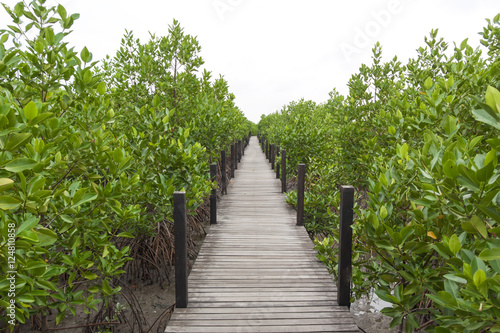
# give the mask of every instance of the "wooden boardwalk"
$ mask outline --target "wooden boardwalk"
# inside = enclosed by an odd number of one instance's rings
[[[352,315],[347,308],[338,306],[336,300],[336,287],[325,267],[316,257],[312,243],[304,227],[296,227],[296,212],[285,203],[280,184],[260,148],[256,137],[252,137],[228,190],[228,195],[223,197],[218,208],[218,225],[211,226],[189,277],[188,307],[184,309],[176,308],[165,332],[359,332]]]

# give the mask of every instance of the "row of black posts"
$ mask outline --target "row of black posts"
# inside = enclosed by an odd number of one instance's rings
[[[188,276],[187,243],[187,225],[186,202],[186,192],[175,191],[173,194],[174,235],[175,257],[175,282],[176,308],[186,308],[188,304]],[[238,165],[244,153],[244,149],[249,143],[251,132],[245,137],[231,145],[230,152],[231,159],[230,168],[230,178],[234,178]],[[227,194],[227,188],[228,184],[226,172],[227,161],[226,160],[226,151],[222,150],[220,155],[221,169],[221,184],[220,189],[221,195]],[[217,224],[217,188],[213,188],[210,197],[210,224]],[[212,181],[216,181],[217,177],[217,163],[210,163],[210,177]]]
[[[352,226],[353,220],[354,188],[351,186],[341,186],[340,220],[339,229],[339,253],[338,276],[338,292],[337,299],[338,305],[350,307],[351,281],[352,267]],[[271,164],[271,168],[276,170],[276,178],[280,179],[280,168],[281,170],[281,184],[283,193],[287,192],[286,163],[286,150],[280,149],[280,145],[270,144],[265,136],[257,135],[263,151]],[[297,225],[302,226],[304,222],[304,210],[305,178],[306,166],[303,162],[298,165],[297,188]],[[276,164],[276,157],[281,154],[281,165]]]

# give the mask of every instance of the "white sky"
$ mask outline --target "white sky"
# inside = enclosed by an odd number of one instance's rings
[[[68,40],[78,51],[85,46],[94,54],[94,60],[101,59],[107,54],[114,55],[126,28],[133,31],[135,36],[146,42],[150,31],[158,36],[168,35],[168,27],[174,19],[179,20],[186,33],[197,36],[202,48],[201,55],[205,62],[205,68],[213,72],[213,77],[224,76],[236,98],[236,103],[251,121],[258,122],[261,114],[274,112],[290,102],[302,98],[323,102],[328,99],[328,93],[335,88],[342,94],[348,94],[347,83],[351,75],[357,72],[362,63],[371,64],[371,49],[376,41],[381,41],[385,61],[396,56],[405,63],[408,58],[415,56],[417,47],[424,46],[424,39],[434,27],[439,29],[439,35],[452,45],[468,37],[470,45],[478,47],[480,38],[478,34],[486,24],[485,18],[493,18],[500,10],[500,0],[364,0],[341,1],[331,0],[150,0],[60,0],[69,14],[80,13],[80,19],[76,21]],[[0,7],[0,29],[11,23],[9,18]],[[12,7],[18,1],[0,0]],[[47,0],[48,5],[57,1]]]

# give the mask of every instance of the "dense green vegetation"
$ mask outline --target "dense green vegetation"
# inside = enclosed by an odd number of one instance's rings
[[[339,184],[356,185],[358,196],[354,229],[354,297],[369,293],[372,287],[380,298],[393,304],[382,312],[393,318],[391,325],[409,333],[423,327],[432,332],[500,332],[500,241],[497,236],[500,231],[500,169],[498,165],[500,146],[500,13],[482,31],[482,42],[488,52],[472,48],[466,40],[451,48],[434,30],[418,50],[418,56],[403,64],[396,58],[386,63],[381,62],[382,47],[377,43],[373,50],[373,64],[363,66],[349,81],[349,96],[342,96],[333,90],[327,103],[319,104],[303,100],[291,103],[279,112],[261,118],[259,132],[286,150],[290,172],[294,172],[299,161],[307,164],[305,209],[306,226],[311,234],[319,238],[316,243],[320,258],[334,274],[337,263],[338,220]],[[295,192],[289,194],[290,203],[295,201]]]
[[[173,253],[171,193],[175,190],[186,190],[191,230],[201,230],[196,218],[214,185],[208,178],[209,160],[217,160],[221,150],[247,134],[252,125],[235,105],[224,78],[211,79],[211,72],[198,73],[203,62],[196,38],[185,33],[175,20],[164,38],[153,36],[144,44],[127,32],[116,55],[101,62],[95,61],[87,48],[76,50],[64,41],[79,14],[68,14],[63,6],[45,7],[45,0],[35,0],[30,3],[20,2],[13,8],[4,7],[14,22],[0,30],[0,263],[0,328],[11,323],[25,323],[29,318],[46,330],[44,319],[50,310],[55,311],[58,323],[69,313],[75,314],[76,306],[103,311],[110,319],[113,315],[113,297],[121,291],[119,276],[133,272],[127,264],[135,257],[143,261],[142,271],[172,264]],[[15,276],[15,288],[11,287],[10,275]]]

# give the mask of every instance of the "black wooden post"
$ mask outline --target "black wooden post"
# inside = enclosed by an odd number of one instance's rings
[[[271,162],[271,169],[274,170],[275,153],[275,149],[276,145],[274,144],[272,144],[271,149],[270,164]]]
[[[176,305],[177,308],[186,308],[188,304],[188,279],[187,256],[187,243],[186,220],[186,196],[185,192],[181,192],[175,191],[173,194],[174,211],[173,212],[174,217],[175,267],[175,283]]]
[[[282,173],[281,171],[282,185],[282,192],[285,193],[287,189],[286,178],[286,150],[282,150],[281,153],[281,165]]]
[[[352,230],[351,226],[353,221],[354,189],[352,186],[341,186],[340,220],[339,251],[338,278],[338,306],[346,306],[350,307],[350,291],[352,267],[351,265],[352,255]]]
[[[235,170],[239,169],[238,168],[238,146],[237,142],[235,142],[234,147],[234,158],[233,162],[234,160]]]
[[[242,138],[241,143],[242,141],[242,156],[244,156],[245,146],[246,148],[246,142],[245,138]]]
[[[297,197],[297,224],[298,226],[302,226],[304,222],[304,202],[305,180],[305,164],[301,162],[298,166],[298,174]]]
[[[216,224],[217,222],[217,210],[216,203],[217,197],[216,192],[216,188],[213,188],[211,193],[210,200],[210,224]],[[217,171],[217,164],[215,163],[211,163],[210,168],[210,173],[211,181],[214,182],[216,181]]]
[[[241,157],[242,151],[241,144],[241,140],[238,140],[238,163],[241,162]]]
[[[226,164],[226,151],[224,150],[222,151],[221,152],[221,175],[222,177],[221,182],[222,180],[221,189],[221,194],[227,194],[227,183]]]
[[[232,144],[231,147],[231,178],[234,178],[234,171],[236,168],[236,166],[234,162],[234,153],[236,149],[234,148],[234,144]]]
[[[269,154],[269,147],[268,140],[266,140],[265,143],[265,153],[266,159],[269,159],[268,152]]]
[[[280,167],[277,162],[276,165],[276,178],[279,179],[280,177]],[[280,146],[278,145],[277,147],[276,156],[279,156],[280,152]]]

